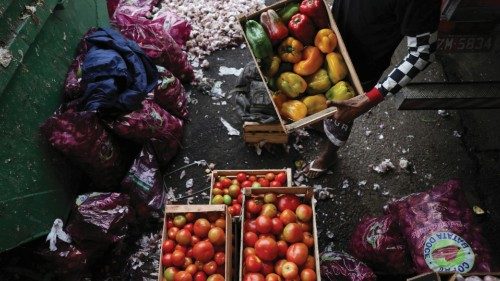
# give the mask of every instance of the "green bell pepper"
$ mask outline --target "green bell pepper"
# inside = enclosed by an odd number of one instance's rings
[[[325,95],[329,101],[330,100],[336,101],[343,100],[347,100],[354,97],[355,93],[353,89],[349,83],[344,81],[340,81],[330,88]]]
[[[280,10],[279,9],[278,13],[281,19],[284,23],[288,24],[293,15],[297,14],[299,11],[299,4],[297,3],[290,3]]]
[[[248,20],[245,25],[245,34],[250,45],[251,49],[253,53],[256,58],[264,58],[272,55],[273,53],[271,42],[263,28],[259,23],[253,20]]]

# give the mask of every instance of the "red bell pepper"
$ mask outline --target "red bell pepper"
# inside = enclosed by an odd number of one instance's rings
[[[272,43],[276,44],[288,36],[288,30],[284,23],[281,20],[278,14],[274,10],[270,9],[262,13],[260,17],[260,23],[265,29]]]
[[[290,20],[288,24],[291,35],[305,45],[312,45],[316,32],[313,23],[310,18],[303,14],[299,13],[293,16]]]
[[[330,23],[327,11],[323,0],[303,0],[300,5],[299,9],[301,13],[306,15],[311,18],[315,25],[320,29],[329,27]]]

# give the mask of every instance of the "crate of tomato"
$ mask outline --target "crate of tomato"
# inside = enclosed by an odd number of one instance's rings
[[[332,14],[323,0],[287,0],[275,4],[257,12],[240,18],[240,24],[243,30],[246,42],[258,67],[259,74],[266,83],[267,89],[282,126],[287,133],[324,119],[334,114],[337,108],[328,106],[327,100],[346,100],[364,92]]]
[[[245,190],[243,214],[241,223],[242,235],[240,250],[239,280],[247,281],[252,280],[302,280],[306,281],[321,280],[319,268],[319,257],[315,213],[314,193],[312,188],[302,187],[294,187],[292,188],[253,188]]]
[[[213,170],[211,176],[211,181],[210,204],[224,204],[228,206],[228,212],[234,217],[239,216],[241,212],[243,195],[242,192],[244,188],[255,187],[284,187],[292,185],[292,177],[291,168],[285,169],[272,169],[250,170]]]
[[[166,205],[161,247],[158,281],[179,280],[209,280],[213,281],[232,280],[232,227],[231,218],[225,205]]]

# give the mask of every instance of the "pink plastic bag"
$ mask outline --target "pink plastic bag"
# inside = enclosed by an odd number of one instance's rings
[[[169,71],[164,68],[159,68],[160,80],[154,92],[154,101],[164,109],[170,113],[182,119],[186,119],[188,114],[187,105],[187,99],[185,90],[183,86],[179,80]]]
[[[123,151],[119,142],[104,129],[95,113],[91,112],[77,112],[70,111],[60,114],[54,115],[47,120],[41,127],[41,131],[44,136],[53,147],[75,162],[89,175],[96,187],[102,190],[109,190],[114,187],[118,187],[129,166],[123,155]]]
[[[159,141],[175,140],[179,143],[182,139],[183,125],[183,121],[172,115],[150,100],[145,99],[142,103],[142,108],[125,115],[118,117],[113,120],[106,120],[107,124],[113,132],[122,137],[142,144],[151,139],[155,139]]]
[[[118,14],[126,14],[130,16],[139,17],[150,17],[152,14],[152,8],[158,4],[159,0],[108,0],[108,12],[110,15],[110,19],[112,19]],[[114,5],[114,9],[111,14],[109,9],[110,5]]]
[[[333,251],[334,252],[327,252],[322,254],[320,258],[320,271],[322,280],[329,281],[376,281],[376,276],[368,266],[346,253]]]
[[[354,257],[368,264],[372,268],[377,271],[393,274],[397,273],[408,274],[414,272],[411,265],[410,255],[395,218],[389,214],[381,217],[367,217],[363,218],[354,231],[351,237],[350,245],[350,251]]]
[[[176,43],[183,47],[185,46],[188,39],[189,39],[190,33],[192,31],[192,27],[190,23],[176,14],[164,9],[161,9],[154,15],[153,20],[157,20],[161,19],[163,22],[163,26],[165,30],[169,33]]]
[[[490,272],[490,256],[489,249],[482,235],[481,230],[474,222],[472,211],[468,206],[463,193],[460,188],[460,181],[451,180],[434,187],[428,191],[410,195],[389,204],[389,212],[397,217],[403,235],[407,240],[415,268],[417,272],[438,271],[456,271],[461,273],[470,271],[483,272]]]
[[[163,186],[163,180],[161,171],[151,144],[146,144],[132,165],[128,173],[122,181],[122,186],[128,193],[131,199],[131,202],[139,217],[145,217],[151,213],[155,215],[161,214],[166,200],[166,193]]]

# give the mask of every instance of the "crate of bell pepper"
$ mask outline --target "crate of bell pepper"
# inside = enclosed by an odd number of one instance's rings
[[[345,100],[363,92],[359,79],[355,71],[340,33],[330,11],[323,0],[287,0],[275,4],[253,14],[240,18],[240,23],[244,32],[245,39],[258,66],[259,73],[266,84],[274,106],[284,129],[287,133],[324,119],[334,114],[336,108],[328,105],[328,100]]]
[[[253,188],[245,190],[243,215],[241,222],[242,236],[240,248],[239,280],[321,280],[319,265],[319,256],[315,212],[314,193],[312,188],[304,187],[294,187],[292,188]]]

